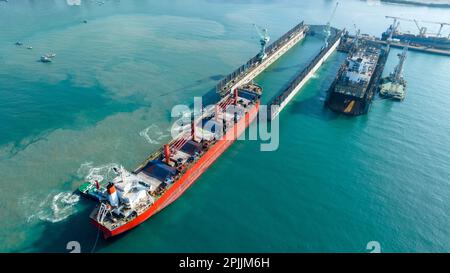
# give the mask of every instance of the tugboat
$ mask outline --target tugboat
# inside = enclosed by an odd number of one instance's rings
[[[107,189],[99,185],[98,179],[93,182],[86,182],[81,185],[78,189],[79,193],[84,196],[101,202],[102,201],[107,199],[106,190]]]
[[[404,100],[406,93],[406,82],[403,77],[403,69],[404,61],[406,60],[407,48],[409,47],[405,46],[401,54],[398,54],[399,62],[394,71],[389,76],[382,79],[380,86],[379,92],[381,97],[388,98],[401,101]]]

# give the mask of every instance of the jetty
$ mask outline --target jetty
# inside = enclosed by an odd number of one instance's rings
[[[300,71],[297,75],[279,95],[272,99],[269,105],[270,113],[270,118],[271,120],[275,119],[278,115],[285,107],[298,93],[301,89],[321,66],[338,47],[340,44],[343,31],[335,28],[330,28],[331,37],[329,39],[326,46],[321,49],[314,57],[305,68]],[[311,27],[311,29],[319,30],[324,26],[316,25]]]
[[[282,56],[300,41],[304,39],[310,27],[302,22],[297,25],[283,35],[265,49],[266,56],[262,61],[259,53],[244,64],[228,75],[217,84],[216,89],[219,94],[223,96],[231,92],[237,88],[250,82],[272,64]]]

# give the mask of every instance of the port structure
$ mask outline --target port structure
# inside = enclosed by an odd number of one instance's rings
[[[273,121],[286,106],[298,93],[301,89],[312,77],[321,66],[331,55],[337,48],[341,42],[341,40],[344,30],[340,30],[332,27],[328,24],[326,25],[310,25],[311,30],[310,34],[314,33],[321,28],[328,30],[330,35],[327,39],[326,46],[321,48],[321,49],[314,57],[305,68],[302,69],[297,75],[288,85],[288,86],[273,99],[269,103],[270,107],[269,108],[270,112],[269,117]]]
[[[261,38],[261,45],[264,50],[260,52],[246,63],[228,75],[217,84],[216,89],[217,93],[224,96],[232,92],[237,88],[250,82],[272,64],[282,56],[306,36],[309,29],[309,26],[302,21],[278,39],[268,46],[264,45],[262,41],[269,40]],[[261,52],[264,52],[264,58],[261,58]],[[260,37],[266,37],[263,32]]]
[[[398,65],[396,66],[394,71],[390,76],[391,80],[394,82],[400,82],[401,78],[403,78],[403,69],[404,63],[406,59],[408,48],[409,47],[405,46],[401,54],[397,54],[399,61]]]

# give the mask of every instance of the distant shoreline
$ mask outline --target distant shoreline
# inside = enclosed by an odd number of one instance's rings
[[[434,7],[441,8],[450,8],[450,3],[445,3],[431,2],[433,1],[427,2],[422,2],[411,0],[379,0],[382,2],[391,3],[402,4],[420,6]]]

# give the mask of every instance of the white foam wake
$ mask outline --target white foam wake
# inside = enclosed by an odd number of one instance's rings
[[[147,142],[151,144],[160,144],[160,140],[161,140],[169,135],[163,133],[155,124],[152,125],[146,128],[139,133],[140,136],[144,137]],[[151,133],[151,137],[150,135]]]
[[[26,205],[28,210],[35,211],[27,218],[27,222],[32,222],[37,219],[53,223],[59,222],[66,219],[77,211],[75,206],[79,201],[80,197],[76,195],[71,192],[60,192],[56,194],[49,194],[45,199],[38,203],[36,200],[31,197],[24,198],[22,203]]]
[[[96,180],[99,182],[111,180],[114,176],[113,168],[120,168],[120,165],[116,163],[111,163],[98,166],[93,166],[93,162],[86,162],[82,164],[81,165],[79,169],[78,168],[77,174],[79,177],[84,179],[89,182],[93,182]]]
[[[70,6],[77,6],[81,5],[81,2],[83,1],[79,0],[66,0],[66,3]]]
[[[76,206],[80,199],[79,195],[67,191],[65,192],[52,193],[48,195],[42,200],[37,199],[38,197],[29,195],[22,198],[21,203],[31,213],[27,218],[28,223],[38,220],[54,223],[62,221],[66,219],[73,214],[77,212]],[[77,171],[77,175],[86,181],[92,182],[96,180],[100,182],[105,181],[110,181],[114,176],[113,168],[119,168],[120,164],[112,163],[94,167],[92,162],[87,162],[82,164]]]
[[[51,210],[41,210],[38,216],[40,220],[47,221],[54,223],[59,222],[65,219],[76,212],[75,206],[78,202],[80,197],[70,192],[62,192],[57,194],[50,198],[51,202],[50,206]]]

